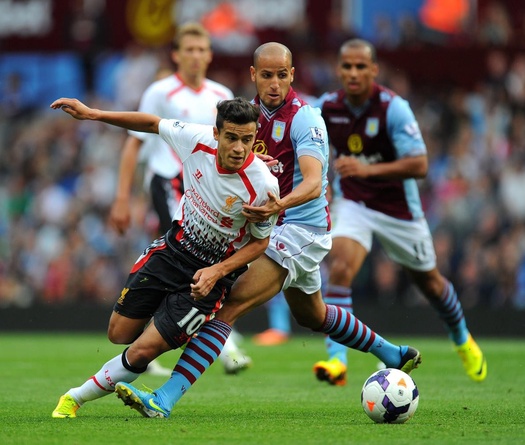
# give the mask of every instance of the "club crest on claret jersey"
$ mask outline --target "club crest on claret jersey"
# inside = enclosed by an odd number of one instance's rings
[[[379,131],[379,119],[375,117],[372,117],[368,118],[366,123],[365,134],[370,137],[373,137],[377,135]]]
[[[277,142],[279,142],[283,140],[286,126],[285,122],[275,120],[273,124],[272,131],[272,139]]]

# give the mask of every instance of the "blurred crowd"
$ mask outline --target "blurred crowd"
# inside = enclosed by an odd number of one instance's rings
[[[0,307],[26,307],[33,304],[67,304],[74,303],[113,304],[135,259],[157,234],[157,222],[139,171],[135,185],[133,226],[126,235],[120,237],[108,224],[109,210],[114,196],[120,152],[126,134],[123,130],[98,123],[77,121],[61,112],[32,107],[19,96],[16,75],[4,87],[0,101]],[[409,75],[380,62],[381,72],[379,81],[409,100],[421,127],[429,151],[430,168],[428,177],[419,183],[426,213],[433,232],[440,270],[453,281],[466,308],[475,306],[525,308],[525,47],[509,56],[504,47],[520,37],[512,33],[508,12],[496,1],[494,9],[488,11],[476,37],[487,49],[485,76],[473,81],[470,87],[439,88],[415,83]],[[409,285],[402,272],[375,248],[354,286],[354,300],[388,305],[398,300],[408,306],[426,303]],[[119,67],[121,79],[113,101],[92,95],[87,98],[91,106],[108,109],[134,109],[144,89],[166,65],[161,53],[150,53],[134,46],[125,54]],[[334,28],[332,53],[304,51],[294,46],[301,39],[292,39],[289,44],[297,57],[296,68],[301,74],[295,87],[311,96],[338,87],[334,72],[335,53],[341,40],[352,36]],[[247,65],[243,82],[223,69],[210,73],[211,78],[227,83],[238,95],[253,96]],[[381,50],[383,41],[391,45],[393,39],[376,41]],[[406,39],[400,39],[396,45],[401,48]]]

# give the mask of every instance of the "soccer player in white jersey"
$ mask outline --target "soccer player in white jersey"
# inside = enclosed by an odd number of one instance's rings
[[[243,209],[245,205],[261,206],[271,197],[279,196],[278,182],[264,162],[257,158],[251,150],[257,133],[258,108],[245,99],[238,98],[219,102],[216,127],[188,123],[137,112],[108,112],[89,108],[75,99],[60,99],[50,104],[53,109],[60,108],[77,119],[97,120],[130,129],[160,134],[172,147],[183,163],[184,181],[184,193],[172,227],[166,234],[152,243],[138,259],[132,269],[120,297],[114,307],[114,312],[133,319],[147,320],[153,316],[153,321],[129,348],[103,365],[99,371],[79,387],[72,388],[63,395],[52,414],[56,418],[76,417],[76,412],[82,404],[114,392],[115,383],[121,381],[132,382],[146,370],[149,363],[161,353],[184,346],[206,321],[213,319],[227,297],[234,282],[265,250],[269,243],[269,237],[277,219],[277,215],[270,216],[263,221],[249,222]]]
[[[167,118],[178,119],[190,123],[214,125],[216,116],[216,106],[219,101],[233,98],[233,92],[223,85],[205,77],[212,58],[210,37],[204,27],[197,23],[187,23],[180,26],[174,39],[171,57],[177,68],[175,73],[153,83],[144,93],[139,107],[139,111]],[[178,157],[166,141],[156,134],[130,131],[122,152],[116,196],[111,211],[110,220],[119,233],[125,233],[131,222],[130,197],[134,175],[139,157],[147,162],[145,176],[149,185],[153,207],[158,216],[160,234],[166,233],[169,229],[179,203],[182,191],[182,166]],[[117,315],[111,318],[108,333],[109,340],[117,344],[130,344],[142,331],[144,326]],[[227,373],[234,373],[251,365],[251,358],[241,352],[231,336],[220,358]],[[172,370],[163,367],[156,361],[150,364],[149,373],[160,375],[170,375]]]
[[[421,361],[420,353],[415,348],[392,344],[371,329],[346,310],[323,302],[321,291],[320,262],[331,247],[330,220],[326,196],[328,161],[328,144],[325,124],[318,109],[311,107],[299,98],[291,86],[294,76],[291,51],[285,46],[276,42],[269,42],[256,49],[250,73],[258,93],[254,100],[261,110],[255,152],[270,156],[279,162],[272,167],[272,172],[279,180],[280,196],[272,196],[264,206],[244,205],[251,222],[264,221],[271,215],[278,213],[280,218],[272,233],[270,243],[264,254],[255,260],[235,284],[229,297],[214,319],[204,324],[198,335],[192,338],[181,355],[168,381],[152,393],[142,392],[125,381],[116,383],[115,389],[124,402],[145,417],[169,417],[173,406],[218,356],[236,320],[251,309],[267,301],[283,289],[292,314],[299,324],[325,334],[346,347],[372,353],[389,366],[410,373]]]

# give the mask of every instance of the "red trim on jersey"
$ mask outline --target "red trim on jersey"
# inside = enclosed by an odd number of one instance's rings
[[[223,99],[223,100],[228,99],[228,95],[223,92],[216,89],[208,85],[207,79],[205,79],[204,86],[215,94]]]
[[[201,143],[197,143],[197,144],[193,150],[192,153],[193,154],[199,151],[202,151],[209,154],[216,156],[217,150],[216,148],[213,148]]]
[[[184,81],[179,74],[180,73],[175,73],[175,77],[181,82],[181,86],[177,88],[174,92],[169,94],[169,96],[170,96],[181,90],[182,88],[186,87],[198,93],[202,91],[204,88],[204,81],[199,88],[194,88],[191,86],[185,83]]]
[[[237,170],[235,171],[227,170],[221,167],[218,163],[218,158],[216,161],[216,165],[219,173],[222,174],[232,174],[236,173],[240,174],[241,173],[253,162],[255,158],[255,155],[251,150],[242,166]]]
[[[249,203],[250,205],[254,201],[257,195],[257,194],[250,180],[247,176],[244,168],[238,172],[238,173],[244,185],[248,191],[250,196]]]
[[[168,98],[176,94],[180,91],[186,86],[178,74],[175,74],[175,77],[182,83],[173,90],[167,93],[167,96]]]

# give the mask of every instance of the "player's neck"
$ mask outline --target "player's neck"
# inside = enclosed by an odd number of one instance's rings
[[[356,96],[357,95],[348,95],[347,93],[346,98],[347,102],[353,107],[358,108],[362,107],[365,103],[366,104],[369,99],[370,96],[368,95],[369,94]]]
[[[189,75],[185,73],[181,72],[177,72],[177,75],[184,84],[189,87],[195,90],[197,90],[201,89],[204,83],[205,76],[203,75]]]

